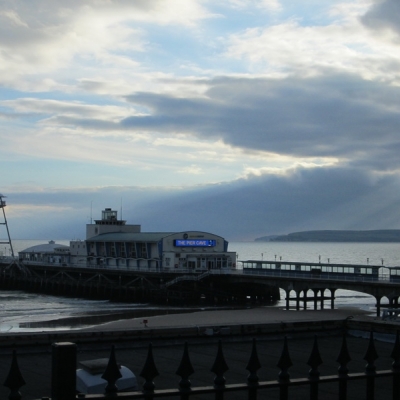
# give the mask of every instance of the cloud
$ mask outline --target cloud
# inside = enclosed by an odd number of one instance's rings
[[[281,234],[310,229],[361,229],[398,228],[400,221],[398,193],[399,178],[392,175],[374,177],[363,171],[341,168],[328,168],[306,169],[299,168],[286,175],[269,175],[253,176],[227,183],[184,188],[171,188],[109,187],[85,189],[47,190],[8,193],[8,205],[7,214],[12,236],[19,238],[67,239],[74,238],[83,238],[85,224],[89,222],[91,217],[98,218],[102,209],[109,207],[120,211],[122,201],[123,217],[130,223],[142,224],[142,231],[171,231],[200,230],[219,234],[230,240],[250,240],[263,235]],[[26,220],[30,220],[28,231]]]
[[[189,132],[195,136],[211,138],[221,138],[226,143],[243,148],[255,149],[298,157],[337,157],[344,162],[351,158],[353,163],[390,159],[386,167],[399,168],[395,158],[400,144],[397,132],[400,121],[399,104],[399,88],[363,80],[356,76],[343,74],[328,74],[323,76],[301,79],[293,77],[284,79],[245,79],[223,78],[210,81],[210,87],[206,94],[206,98],[194,99],[178,99],[160,95],[148,94],[138,94],[127,97],[129,101],[148,108],[149,116],[129,117],[121,121],[123,129],[170,132]]]
[[[227,4],[232,7],[235,8],[242,10],[248,8],[253,8],[270,11],[278,11],[282,8],[279,1],[277,0],[226,0]]]
[[[329,23],[312,25],[302,23],[301,19],[294,18],[271,25],[249,28],[232,34],[227,38],[224,57],[243,63],[250,72],[258,74],[310,76],[322,74],[329,70],[339,73],[355,74],[370,80],[382,80],[400,82],[399,68],[400,62],[399,43],[384,36],[378,36],[366,28],[360,21],[362,14],[357,14],[348,19],[341,19],[349,8],[344,8],[339,18]]]
[[[20,90],[40,91],[60,88],[58,81],[67,81],[70,86],[74,78],[78,78],[75,73],[86,69],[88,78],[97,68],[110,71],[114,68],[138,69],[140,64],[138,56],[148,45],[145,31],[140,24],[152,24],[156,26],[184,26],[188,28],[196,25],[197,21],[211,16],[198,0],[173,0],[166,2],[159,0],[119,1],[97,0],[64,2],[60,1],[43,2],[38,0],[27,1],[17,0],[5,3],[0,11],[0,81]],[[43,78],[49,74],[53,74],[53,81],[47,81]]]
[[[48,144],[40,143],[48,136],[57,136],[60,144],[66,140],[69,144],[60,145],[65,155],[69,147],[81,148],[68,153],[84,159],[90,146],[96,149],[98,159],[107,160],[108,149],[110,145],[119,150],[119,161],[128,161],[134,149],[124,147],[127,142],[149,147],[143,153],[164,152],[164,157],[168,157],[168,149],[174,150],[177,157],[186,148],[191,151],[179,159],[188,161],[181,169],[195,170],[190,166],[199,164],[193,158],[204,157],[216,145],[233,156],[235,152],[257,152],[264,161],[264,167],[273,166],[268,161],[273,154],[293,160],[285,165],[291,167],[298,162],[319,165],[336,164],[368,167],[372,170],[396,170],[400,168],[398,157],[400,142],[397,129],[400,124],[400,88],[380,82],[367,81],[353,74],[326,74],[302,79],[294,76],[283,78],[217,78],[208,80],[208,90],[201,96],[176,97],[169,95],[153,93],[137,93],[126,97],[127,102],[121,102],[117,105],[97,105],[63,101],[31,99],[27,98],[2,102],[3,106],[10,108],[16,113],[40,115],[41,133],[20,145],[20,151],[29,143],[29,147],[34,146],[33,139],[49,154],[58,154],[57,148],[49,152]],[[86,143],[84,137],[96,139],[98,145]],[[220,146],[217,142],[223,142],[227,148]],[[206,141],[211,141],[209,146],[204,145]],[[76,138],[71,142],[71,135]]]
[[[361,19],[361,20],[366,26],[375,30],[387,30],[389,29],[398,34],[400,34],[400,2],[397,0],[378,0],[370,9]]]

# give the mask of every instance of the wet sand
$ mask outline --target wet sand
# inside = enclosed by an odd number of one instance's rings
[[[333,310],[304,310],[300,311],[290,310],[288,311],[282,308],[274,307],[259,307],[255,308],[226,310],[208,310],[166,315],[150,316],[144,316],[140,318],[135,318],[109,322],[81,329],[81,331],[101,331],[105,332],[110,331],[146,329],[169,328],[208,327],[207,326],[217,327],[244,324],[249,325],[256,324],[283,323],[301,321],[316,321],[343,320],[347,318],[352,318],[372,320],[376,318],[366,311],[350,307],[345,307]]]

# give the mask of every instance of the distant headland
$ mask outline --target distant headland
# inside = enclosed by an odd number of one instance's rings
[[[320,230],[296,232],[285,235],[274,235],[257,238],[254,241],[268,241],[291,242],[389,242],[400,242],[400,229],[389,229],[387,230],[364,230],[360,231],[350,230]]]

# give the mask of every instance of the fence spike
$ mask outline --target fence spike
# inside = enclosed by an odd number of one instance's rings
[[[190,360],[188,349],[188,344],[189,343],[185,342],[183,355],[179,366],[176,372],[177,375],[181,377],[181,382],[180,380],[179,386],[181,389],[186,390],[190,389],[191,385],[189,378],[194,372],[194,370],[192,364]]]
[[[225,372],[229,370],[229,368],[225,360],[222,349],[222,344],[221,340],[219,340],[218,345],[218,349],[216,358],[214,363],[211,369],[211,372],[215,373],[216,376],[214,380],[214,384],[217,386],[224,386],[226,381],[224,375]]]
[[[338,372],[340,376],[345,376],[348,374],[348,370],[347,365],[351,360],[351,358],[348,349],[346,337],[345,333],[343,336],[341,348],[337,360],[336,360],[339,364]]]
[[[144,378],[145,379],[145,383],[143,385],[143,389],[146,391],[154,391],[155,387],[155,385],[153,381],[155,377],[159,376],[159,373],[156,367],[153,356],[152,349],[152,344],[150,343],[149,345],[148,352],[144,367],[143,368],[140,374],[140,376]]]
[[[258,378],[257,372],[261,367],[261,365],[258,356],[256,345],[256,340],[257,339],[253,338],[252,345],[252,349],[251,353],[250,358],[246,367],[246,370],[250,371],[249,372],[248,379],[248,383],[253,384],[257,383],[259,380],[259,376]]]
[[[366,373],[369,374],[375,374],[376,369],[375,362],[379,357],[376,351],[375,345],[374,343],[373,332],[371,329],[369,343],[366,354],[365,355],[363,359],[367,361],[366,369]]]
[[[3,385],[11,390],[10,391],[9,400],[20,400],[22,397],[19,391],[20,387],[22,387],[26,383],[22,376],[21,372],[18,365],[16,353],[16,350],[13,350],[12,356],[12,360],[9,372],[5,381]]]
[[[312,379],[318,379],[320,374],[318,370],[318,366],[322,364],[323,362],[321,358],[318,346],[318,342],[317,337],[315,334],[314,339],[313,348],[307,363],[311,368],[309,372],[309,378]]]
[[[115,353],[115,347],[116,346],[112,345],[111,350],[111,352],[107,366],[101,378],[107,381],[107,385],[105,389],[105,393],[115,393],[119,390],[116,384],[116,381],[122,377],[122,375],[120,371],[116,360]]]
[[[289,369],[293,364],[291,360],[288,348],[287,339],[286,335],[284,338],[284,344],[282,352],[279,361],[277,365],[281,370],[279,374],[279,379],[281,382],[285,381],[289,381],[290,377],[290,375],[288,372]]]

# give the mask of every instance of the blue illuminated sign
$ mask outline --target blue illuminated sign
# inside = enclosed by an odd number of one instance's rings
[[[212,247],[216,246],[216,240],[200,240],[196,239],[192,240],[186,239],[176,239],[173,244],[177,247]]]

